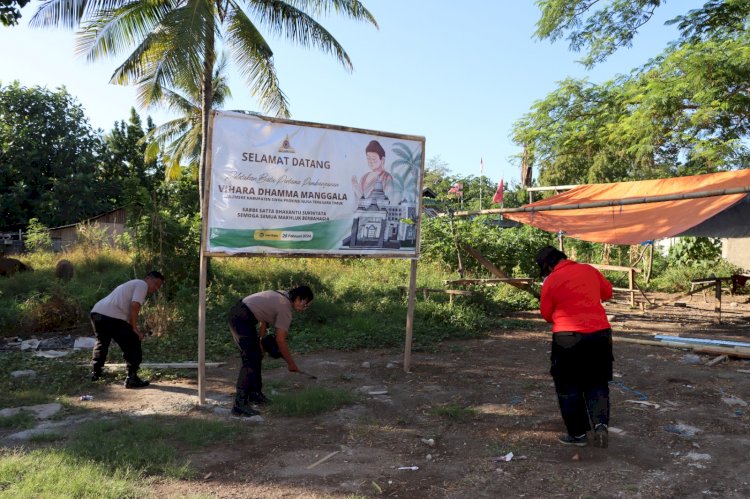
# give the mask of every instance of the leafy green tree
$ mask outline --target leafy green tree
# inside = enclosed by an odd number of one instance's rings
[[[22,17],[20,11],[30,0],[0,0],[0,23],[6,26],[18,25],[18,20]]]
[[[56,226],[75,222],[110,209],[97,174],[99,162],[103,155],[104,147],[100,136],[90,125],[80,104],[63,88],[53,91],[40,87],[26,88],[15,82],[7,87],[0,87],[0,213],[4,224],[25,224],[30,218],[36,218],[46,226]]]
[[[114,72],[112,82],[120,84],[135,84],[144,101],[158,101],[163,88],[179,88],[176,82],[187,75],[201,75],[201,118],[203,131],[208,129],[213,84],[212,79],[218,38],[223,41],[260,104],[263,111],[289,117],[289,108],[276,74],[272,49],[262,34],[262,29],[306,47],[316,47],[335,56],[344,67],[351,70],[351,60],[339,42],[314,18],[333,12],[377,26],[375,19],[358,0],[310,0],[288,1],[243,0],[238,2],[226,0],[180,0],[169,4],[142,0],[95,0],[82,3],[72,0],[50,0],[42,5],[31,21],[33,26],[80,26],[78,50],[90,60],[130,51],[126,59]],[[202,200],[203,173],[207,154],[207,136],[202,136],[199,182]]]
[[[108,201],[113,206],[121,206],[136,203],[145,203],[148,198],[148,193],[154,190],[164,177],[163,168],[156,158],[145,159],[145,151],[148,145],[146,138],[147,131],[155,129],[152,121],[148,117],[145,131],[140,117],[134,108],[131,108],[130,116],[127,122],[123,120],[115,123],[113,128],[104,138],[107,149],[100,173],[105,188]]]
[[[44,226],[37,218],[31,218],[28,223],[24,244],[26,249],[33,252],[40,251],[50,251],[52,248],[52,241],[48,227]]]
[[[592,84],[585,80],[567,79],[553,92],[535,104],[529,113],[516,122],[513,131],[513,141],[524,147],[538,173],[538,180],[545,185],[655,178],[750,167],[750,100],[747,95],[747,76],[750,72],[750,2],[734,0],[709,0],[704,5],[670,21],[679,28],[679,36],[663,52],[630,73],[600,84]],[[614,0],[608,3],[574,0],[547,0],[539,3],[542,13],[536,36],[556,40],[566,36],[573,50],[585,50],[587,55],[583,62],[589,66],[604,59],[619,47],[629,45],[640,27],[650,19],[661,0]]]
[[[448,163],[446,162],[438,155],[428,160],[425,167],[423,186],[431,189],[437,193],[439,187],[450,174],[450,169]]]
[[[458,259],[457,242],[469,244],[508,275],[519,276],[536,276],[538,272],[534,257],[538,249],[553,242],[555,236],[530,226],[524,226],[508,229],[499,228],[491,223],[491,217],[485,216],[473,218],[454,218],[452,226],[450,216],[423,219],[422,225],[420,250],[423,257],[440,263],[455,271],[459,270]],[[488,272],[481,264],[466,253],[462,253],[462,263],[469,276],[487,276]]]
[[[686,266],[695,264],[699,262],[717,262],[721,259],[722,251],[721,241],[717,238],[697,237],[681,237],[678,242],[669,248],[669,257],[673,264]]]
[[[578,52],[584,50],[589,51],[582,62],[588,67],[602,61],[622,46],[630,47],[638,29],[651,19],[655,11],[665,0],[615,0],[601,3],[590,0],[540,0],[538,4],[542,14],[537,24],[536,36],[542,39],[550,39],[554,42],[566,36],[571,50]]]

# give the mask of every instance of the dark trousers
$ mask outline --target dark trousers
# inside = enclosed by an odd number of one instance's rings
[[[260,346],[257,329],[258,320],[246,305],[240,301],[230,309],[229,320],[230,329],[234,340],[240,351],[242,365],[238,376],[236,388],[239,396],[262,391],[262,377],[261,373],[262,363],[262,352]]]
[[[612,380],[612,364],[613,360],[611,330],[607,329],[591,333],[553,333],[551,361],[551,371],[554,381],[561,413],[568,433],[573,436],[580,436],[598,424],[609,424],[610,407],[608,382]]]
[[[128,322],[96,313],[91,313],[91,320],[96,338],[96,343],[93,350],[92,361],[94,371],[100,371],[105,363],[111,341],[114,340],[123,352],[123,357],[126,363],[129,377],[136,375],[142,360],[142,354],[141,341]]]

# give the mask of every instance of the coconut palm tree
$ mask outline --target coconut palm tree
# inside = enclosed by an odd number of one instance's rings
[[[201,80],[200,75],[191,74],[177,80],[175,89],[159,89],[158,96],[151,94],[142,96],[142,102],[145,106],[153,108],[163,107],[174,113],[178,117],[150,130],[144,139],[148,144],[145,151],[147,160],[154,160],[160,153],[164,157],[166,169],[164,178],[173,179],[179,176],[183,165],[190,165],[194,172],[198,172],[202,133],[201,108]],[[232,96],[228,84],[226,55],[222,54],[217,63],[212,79],[211,109],[220,109],[227,98]]]
[[[176,82],[185,75],[201,75],[201,121],[203,131],[208,129],[213,85],[212,81],[217,42],[227,47],[239,71],[243,75],[264,112],[283,117],[290,115],[287,99],[281,90],[275,69],[273,51],[261,32],[283,37],[301,46],[317,48],[333,55],[347,70],[352,71],[351,60],[341,45],[315,18],[333,13],[377,26],[376,20],[359,0],[45,0],[30,22],[34,26],[45,27],[52,26],[79,27],[76,51],[91,61],[129,51],[127,58],[113,73],[111,83],[137,85],[141,98],[158,98],[164,88],[177,88]],[[201,209],[203,205],[204,172],[207,153],[207,134],[202,134],[199,177]]]

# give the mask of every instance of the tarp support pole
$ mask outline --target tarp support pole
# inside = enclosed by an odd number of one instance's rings
[[[404,365],[404,372],[410,372],[413,331],[416,285],[417,267],[418,260],[414,258],[411,261],[410,277],[408,295],[407,316],[405,338]]]
[[[206,291],[207,271],[208,257],[204,256],[203,248],[201,248],[200,257],[199,283],[198,334],[198,399],[199,405],[205,405],[205,394],[206,390],[205,383],[205,379],[206,367],[205,363],[206,311]]]
[[[614,200],[601,201],[563,205],[526,206],[514,208],[510,208],[488,209],[476,211],[463,211],[455,212],[453,216],[465,216],[495,214],[521,213],[526,212],[557,211],[585,209],[591,208],[636,205],[668,201],[676,201],[739,194],[746,193],[750,193],[750,186],[731,188],[720,190],[702,191],[689,193],[675,194]]]

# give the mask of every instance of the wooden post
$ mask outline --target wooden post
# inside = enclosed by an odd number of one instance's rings
[[[634,287],[635,273],[635,269],[631,267],[628,272],[629,287],[630,297],[630,306],[635,308],[635,291]]]
[[[412,342],[413,334],[413,323],[415,302],[417,267],[417,260],[415,257],[411,262],[410,280],[409,285],[407,312],[404,358],[404,372],[410,372]]]
[[[564,231],[560,230],[557,234],[558,240],[558,247],[559,251],[564,252]]]
[[[208,260],[201,247],[200,258],[199,281],[199,298],[198,321],[198,399],[199,405],[205,405],[205,394],[206,390],[205,383],[205,373],[206,369],[205,362],[205,340],[206,318],[206,294],[207,266]]]
[[[715,285],[715,310],[717,314],[718,322],[721,325],[721,298],[722,300],[721,293],[721,280],[716,278]]]

